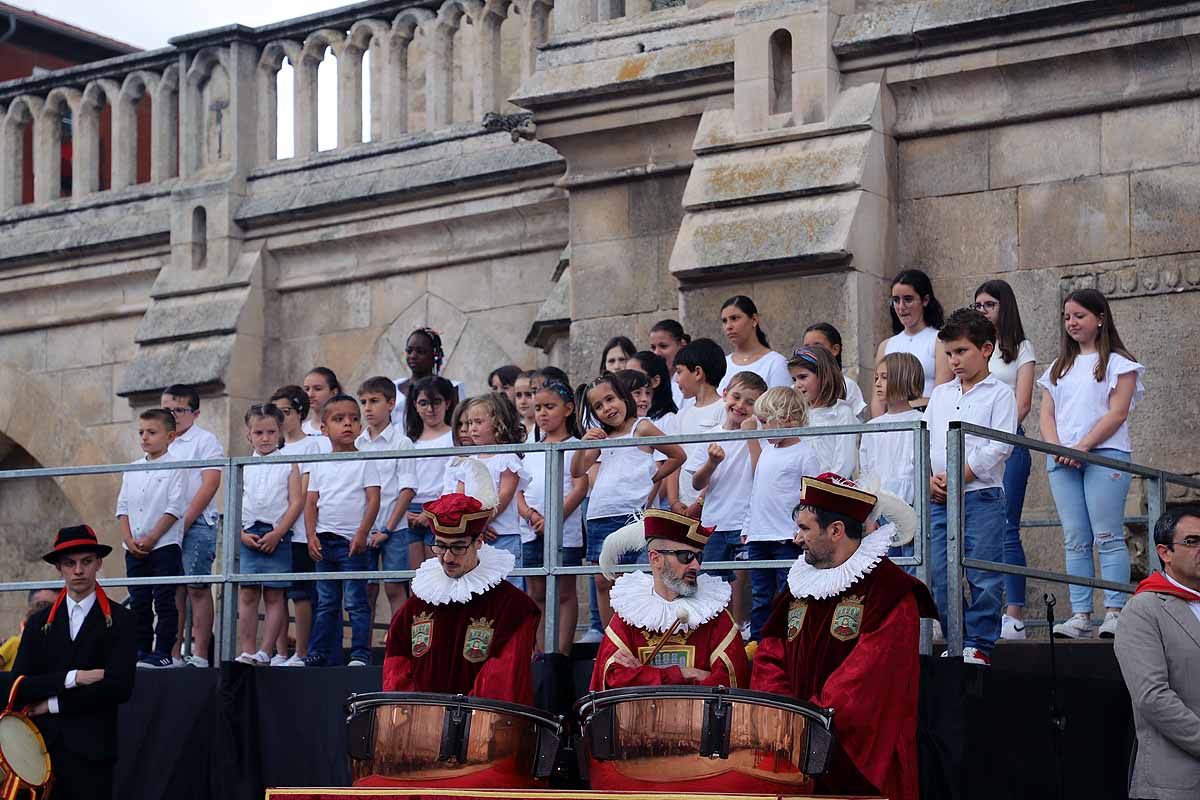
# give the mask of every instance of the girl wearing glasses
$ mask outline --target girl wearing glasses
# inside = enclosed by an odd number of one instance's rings
[[[1025,436],[1021,423],[1031,409],[1036,357],[1032,345],[1025,335],[1016,298],[1010,285],[1004,280],[989,280],[976,289],[974,307],[992,322],[997,332],[996,346],[989,363],[989,373],[1014,390],[1017,407],[1018,435]],[[1026,488],[1031,467],[1031,459],[1027,447],[1014,447],[1006,462],[1003,481],[1006,503],[1006,521],[1003,550],[1005,564],[1025,566],[1026,560],[1020,536],[1020,525]],[[1026,639],[1023,617],[1026,583],[1024,576],[1004,575],[1007,608],[1002,620],[1001,639]]]
[[[934,294],[929,277],[922,270],[911,269],[900,272],[893,281],[889,305],[894,335],[880,343],[876,357],[876,364],[886,355],[895,352],[907,352],[916,356],[923,366],[925,377],[923,397],[913,405],[924,408],[935,385],[949,381],[952,377],[948,362],[937,340],[937,332],[944,322],[944,310]],[[884,413],[885,409],[877,400],[872,405],[872,417]]]
[[[415,449],[450,448],[454,446],[450,421],[458,400],[458,393],[450,381],[439,376],[429,376],[416,381],[410,388],[410,400],[405,411],[405,434],[413,441]],[[419,564],[432,556],[431,545],[434,537],[422,513],[424,505],[438,498],[442,493],[448,457],[429,457],[416,460],[417,490],[407,514],[409,534],[409,564]]]
[[[1144,368],[1123,344],[1105,296],[1094,288],[1072,291],[1063,303],[1063,329],[1058,357],[1037,383],[1043,390],[1039,425],[1045,441],[1121,461],[1131,461],[1131,446],[1127,417],[1145,393],[1141,378]],[[1093,542],[1098,552],[1103,579],[1126,584],[1130,578],[1130,561],[1124,534],[1125,501],[1131,480],[1131,474],[1061,456],[1047,457],[1048,479],[1064,531],[1066,570],[1073,575],[1093,577]],[[1054,627],[1053,636],[1069,638],[1090,638],[1096,633],[1091,623],[1092,590],[1086,586],[1070,586],[1072,617]],[[1114,638],[1126,596],[1121,592],[1105,591],[1106,616],[1098,631],[1102,638]]]

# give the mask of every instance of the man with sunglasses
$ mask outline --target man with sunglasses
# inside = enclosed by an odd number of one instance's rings
[[[632,686],[691,684],[747,688],[750,670],[739,629],[727,608],[731,594],[730,584],[715,575],[700,574],[702,552],[713,529],[702,527],[697,519],[650,508],[642,519],[620,529],[605,539],[599,562],[608,578],[623,554],[648,549],[651,572],[631,572],[617,578],[610,593],[613,615],[597,654],[590,689],[594,691]]]
[[[834,710],[835,746],[829,770],[817,778],[814,794],[886,796],[892,800],[918,800],[918,781],[916,745],[919,673],[919,618],[937,618],[937,609],[927,588],[885,556],[894,541],[902,541],[917,530],[916,514],[901,498],[886,492],[870,493],[837,474],[826,473],[816,477],[802,477],[801,500],[794,513],[797,530],[794,542],[805,550],[789,571],[786,589],[777,596],[755,655],[751,689],[787,695]],[[888,523],[873,530],[880,515],[887,517]]]
[[[1155,550],[1164,568],[1142,581],[1124,609],[1113,646],[1132,702],[1138,749],[1128,796],[1142,800],[1190,800],[1200,793],[1200,665],[1200,505],[1172,508],[1160,516],[1154,528]]]
[[[423,515],[434,534],[433,557],[421,563],[411,584],[412,595],[396,615],[390,625],[384,660],[383,683],[384,691],[413,691],[458,694],[533,705],[531,664],[540,612],[529,596],[505,580],[515,567],[515,556],[484,543],[480,538],[494,514],[475,498],[462,494],[448,494],[424,505]]]

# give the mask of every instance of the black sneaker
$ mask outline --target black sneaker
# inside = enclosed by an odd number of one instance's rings
[[[316,654],[310,654],[301,659],[303,667],[320,667],[325,666],[325,660],[323,656]]]
[[[172,658],[168,655],[159,656],[151,654],[141,659],[137,663],[137,668],[150,669],[168,669],[174,666]]]

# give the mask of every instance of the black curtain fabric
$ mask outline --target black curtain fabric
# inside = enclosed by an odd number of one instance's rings
[[[139,671],[133,699],[122,708],[120,719],[120,758],[115,773],[116,797],[126,800],[141,798],[260,800],[265,786],[344,786],[348,784],[344,702],[351,693],[379,690],[380,668],[264,669],[226,663],[222,669]],[[922,800],[982,800],[1033,797],[1057,800],[1054,731],[1050,724],[1050,687],[1048,648],[1043,642],[998,647],[990,671],[962,665],[961,660],[922,658],[919,744]],[[1059,647],[1058,702],[1068,720],[1061,736],[1062,764],[1076,766],[1065,770],[1064,800],[1124,800],[1132,730],[1129,703],[1110,646],[1096,643]],[[571,703],[586,691],[591,661],[558,657],[538,664],[533,674],[538,703],[569,720]],[[573,753],[564,750],[560,784],[574,783]]]

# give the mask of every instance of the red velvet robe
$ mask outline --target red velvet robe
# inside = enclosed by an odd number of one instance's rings
[[[816,780],[816,793],[842,795],[881,794],[892,800],[918,800],[917,726],[919,670],[919,617],[937,618],[936,609],[927,588],[884,557],[875,568],[837,596],[823,600],[797,599],[787,590],[777,596],[754,658],[751,689],[793,696],[834,710],[833,725],[836,745],[829,772]]]
[[[634,669],[618,665],[613,659],[620,648],[642,661],[662,637],[633,626],[614,614],[599,647],[589,691],[648,685],[721,685],[732,688],[748,688],[750,669],[739,629],[727,610],[690,632],[674,634],[655,657],[655,664]],[[701,682],[684,677],[679,665],[710,671],[710,675]]]
[[[383,686],[384,691],[411,691],[462,694],[533,706],[531,664],[540,612],[527,595],[505,580],[483,593],[472,596],[469,602],[432,605],[414,594],[395,615],[390,625],[384,659]]]

